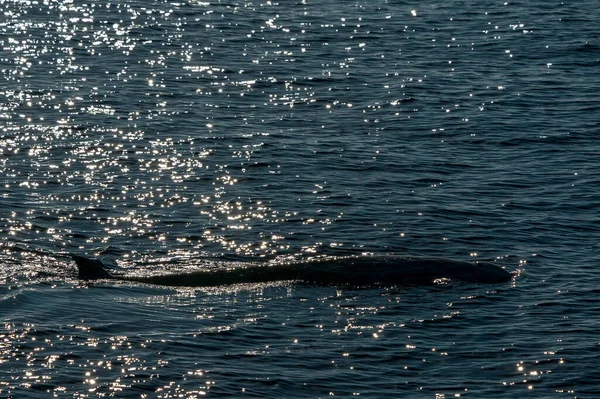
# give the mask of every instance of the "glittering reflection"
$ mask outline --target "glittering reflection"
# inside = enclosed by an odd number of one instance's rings
[[[136,144],[144,135],[140,132],[105,131],[37,127],[20,136],[3,136],[4,153],[12,154],[1,163],[3,174],[2,184],[8,189],[19,188],[5,192],[2,201],[17,201],[18,195],[29,199],[5,222],[10,224],[11,235],[19,237],[46,232],[57,242],[69,242],[82,235],[89,235],[85,241],[89,243],[99,242],[107,244],[120,237],[138,237],[161,242],[172,240],[176,242],[220,242],[224,248],[246,253],[253,249],[240,247],[226,239],[224,234],[212,235],[211,230],[251,230],[252,222],[258,220],[269,220],[277,214],[260,201],[228,199],[228,192],[240,181],[230,173],[228,165],[214,163],[211,159],[217,150],[191,138],[176,141],[171,138],[151,140],[143,146]],[[243,144],[243,149],[234,151],[233,158],[242,157],[247,162],[262,144]],[[194,232],[174,235],[165,229],[174,225],[190,226],[196,220]],[[23,163],[38,165],[35,170],[24,176],[20,171]],[[92,139],[95,133],[105,133],[112,137],[104,140]],[[243,176],[244,170],[236,167],[236,174]],[[35,144],[42,139],[46,144],[42,147]],[[56,204],[45,208],[43,204]],[[186,153],[180,152],[187,147]]]
[[[422,106],[412,92],[426,86],[429,79],[402,69],[408,62],[374,44],[388,32],[376,32],[363,4],[348,15],[340,9],[328,16],[304,3],[285,10],[277,3],[227,5],[198,2],[157,3],[151,8],[137,4],[47,3],[11,4],[11,17],[1,27],[14,35],[5,45],[13,88],[0,93],[6,98],[7,129],[15,137],[31,137],[31,143],[7,142],[6,152],[28,150],[29,158],[13,153],[4,166],[9,186],[18,187],[19,195],[6,194],[6,202],[19,202],[26,191],[32,206],[16,213],[9,223],[15,240],[32,239],[37,235],[64,247],[127,246],[134,240],[138,248],[180,251],[181,247],[259,256],[273,256],[294,252],[311,252],[345,245],[341,239],[322,240],[319,235],[331,237],[344,213],[338,207],[363,208],[364,198],[352,198],[345,174],[355,161],[367,156],[372,164],[381,157],[379,137],[383,137],[382,116],[391,109],[397,118],[408,118]],[[371,64],[373,56],[380,60],[371,84],[384,89],[377,95],[357,96],[351,88],[367,84],[357,67]],[[364,124],[359,130],[374,138],[370,143],[348,141],[346,135],[330,127],[338,120],[349,120],[349,125]],[[318,167],[324,160],[335,173],[334,179],[305,177],[304,163]],[[316,131],[327,132],[327,141],[311,144],[308,137]],[[15,175],[25,165],[35,165],[36,171],[27,177]],[[400,24],[399,31],[408,39],[416,27]],[[297,237],[319,237],[294,248]],[[310,148],[314,156],[302,153],[302,148]],[[368,147],[364,154],[353,147]],[[326,161],[337,156],[341,162]]]
[[[49,312],[59,318],[65,317],[64,311],[76,312],[86,318],[75,324],[58,324],[52,319],[42,324],[6,322],[0,333],[0,367],[6,371],[1,379],[0,392],[9,395],[42,390],[59,394],[74,395],[82,389],[92,396],[139,394],[166,398],[180,393],[190,397],[208,392],[215,381],[202,356],[194,362],[185,353],[193,352],[215,358],[214,352],[220,353],[224,349],[214,346],[221,336],[247,326],[260,324],[268,316],[236,310],[236,294],[226,294],[219,310],[214,309],[213,296],[200,298],[200,308],[194,292],[183,293],[179,296],[161,296],[132,298],[129,293],[121,301],[117,301],[118,308],[135,307],[140,310],[135,321],[123,319],[117,311],[113,319],[103,317],[102,313],[77,311],[68,301],[57,304],[63,309],[40,309],[41,313]],[[162,318],[163,327],[169,338],[153,329],[147,331],[148,325],[164,308],[179,307],[177,314],[201,328],[196,332],[190,331],[188,326],[182,326],[180,319]],[[261,288],[246,298],[251,308],[256,307],[257,311],[272,299]],[[96,296],[85,288],[74,292],[60,291],[69,296],[78,293]],[[110,333],[117,323],[121,328],[122,334]],[[36,295],[34,290],[24,294],[33,299]],[[140,309],[138,300],[142,300],[146,309]]]
[[[199,369],[193,370],[184,375],[182,381],[199,381],[200,389],[183,389],[174,385],[182,376],[171,374],[169,360],[163,359],[150,360],[148,357],[155,348],[154,339],[131,338],[124,336],[108,336],[104,338],[90,337],[84,338],[91,333],[89,327],[72,325],[64,326],[60,331],[44,330],[43,327],[30,324],[20,326],[13,324],[5,324],[1,336],[4,342],[0,351],[0,363],[12,368],[4,371],[11,375],[12,382],[4,378],[0,392],[9,395],[30,390],[51,392],[57,395],[76,395],[80,388],[94,396],[115,395],[129,395],[135,392],[153,391],[159,397],[165,393],[184,392],[190,395],[204,393],[210,388],[204,386],[204,371]],[[85,352],[89,354],[88,358],[81,358],[79,347],[86,347]],[[15,363],[23,365],[22,371],[14,368]],[[54,348],[60,348],[61,352],[56,354]],[[131,355],[133,351],[139,355]]]

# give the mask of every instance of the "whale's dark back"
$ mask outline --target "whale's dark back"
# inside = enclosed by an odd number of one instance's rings
[[[510,281],[512,277],[510,273],[502,268],[491,263],[483,262],[474,263],[440,258],[391,256],[383,256],[340,258],[315,262],[304,269],[299,278],[305,281],[326,284],[343,284],[359,286],[377,285],[429,284],[438,279],[446,278],[475,283],[500,283]]]
[[[490,263],[473,263],[440,258],[389,256],[339,257],[285,264],[259,265],[212,271],[202,271],[186,274],[177,274],[143,277],[117,277],[120,279],[169,286],[212,286],[292,280],[318,285],[341,285],[362,287],[369,286],[383,286],[417,284],[430,284],[437,279],[446,278],[477,283],[501,283],[511,280],[511,274],[502,268]],[[106,271],[101,261],[77,255],[72,256],[79,270],[78,278],[85,280],[116,278]]]

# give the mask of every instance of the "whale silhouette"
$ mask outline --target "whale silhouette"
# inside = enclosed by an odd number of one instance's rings
[[[113,279],[168,286],[196,286],[211,287],[238,284],[261,283],[291,280],[300,283],[319,285],[330,285],[363,287],[368,286],[423,285],[431,284],[440,279],[448,279],[474,283],[501,283],[511,281],[512,275],[503,268],[492,263],[459,261],[441,258],[430,258],[389,255],[337,257],[272,265],[255,265],[180,274],[170,274],[154,276],[117,276],[108,272],[101,260],[73,254],[71,256],[78,268],[78,277],[82,280]]]

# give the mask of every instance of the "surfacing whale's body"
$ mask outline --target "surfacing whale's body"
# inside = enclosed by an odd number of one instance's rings
[[[430,284],[437,280],[445,278],[476,283],[500,283],[510,281],[512,275],[503,268],[491,263],[483,262],[474,263],[440,258],[430,258],[387,255],[381,256],[335,257],[325,259],[273,265],[255,265],[225,269],[180,274],[140,277],[114,276],[107,271],[100,260],[77,255],[71,255],[78,268],[78,277],[83,280],[114,279],[168,286],[197,286],[210,287],[226,285],[260,283],[290,280],[307,284],[324,285],[355,286],[359,287],[372,286],[419,285]]]

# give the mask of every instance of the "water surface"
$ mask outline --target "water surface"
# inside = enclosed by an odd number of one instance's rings
[[[595,2],[354,1],[248,2],[138,2],[4,1],[0,23],[0,313],[4,322],[0,344],[0,396],[5,397],[252,397],[487,397],[592,398],[599,394],[597,319],[600,303],[597,286],[598,240],[600,38],[596,26],[600,16]],[[128,275],[144,275],[192,271],[253,262],[367,254],[403,254],[496,262],[521,275],[512,283],[489,286],[454,282],[435,286],[360,289],[301,286],[286,284],[180,289],[115,282],[81,285],[71,261],[61,255],[69,252],[96,256]]]

